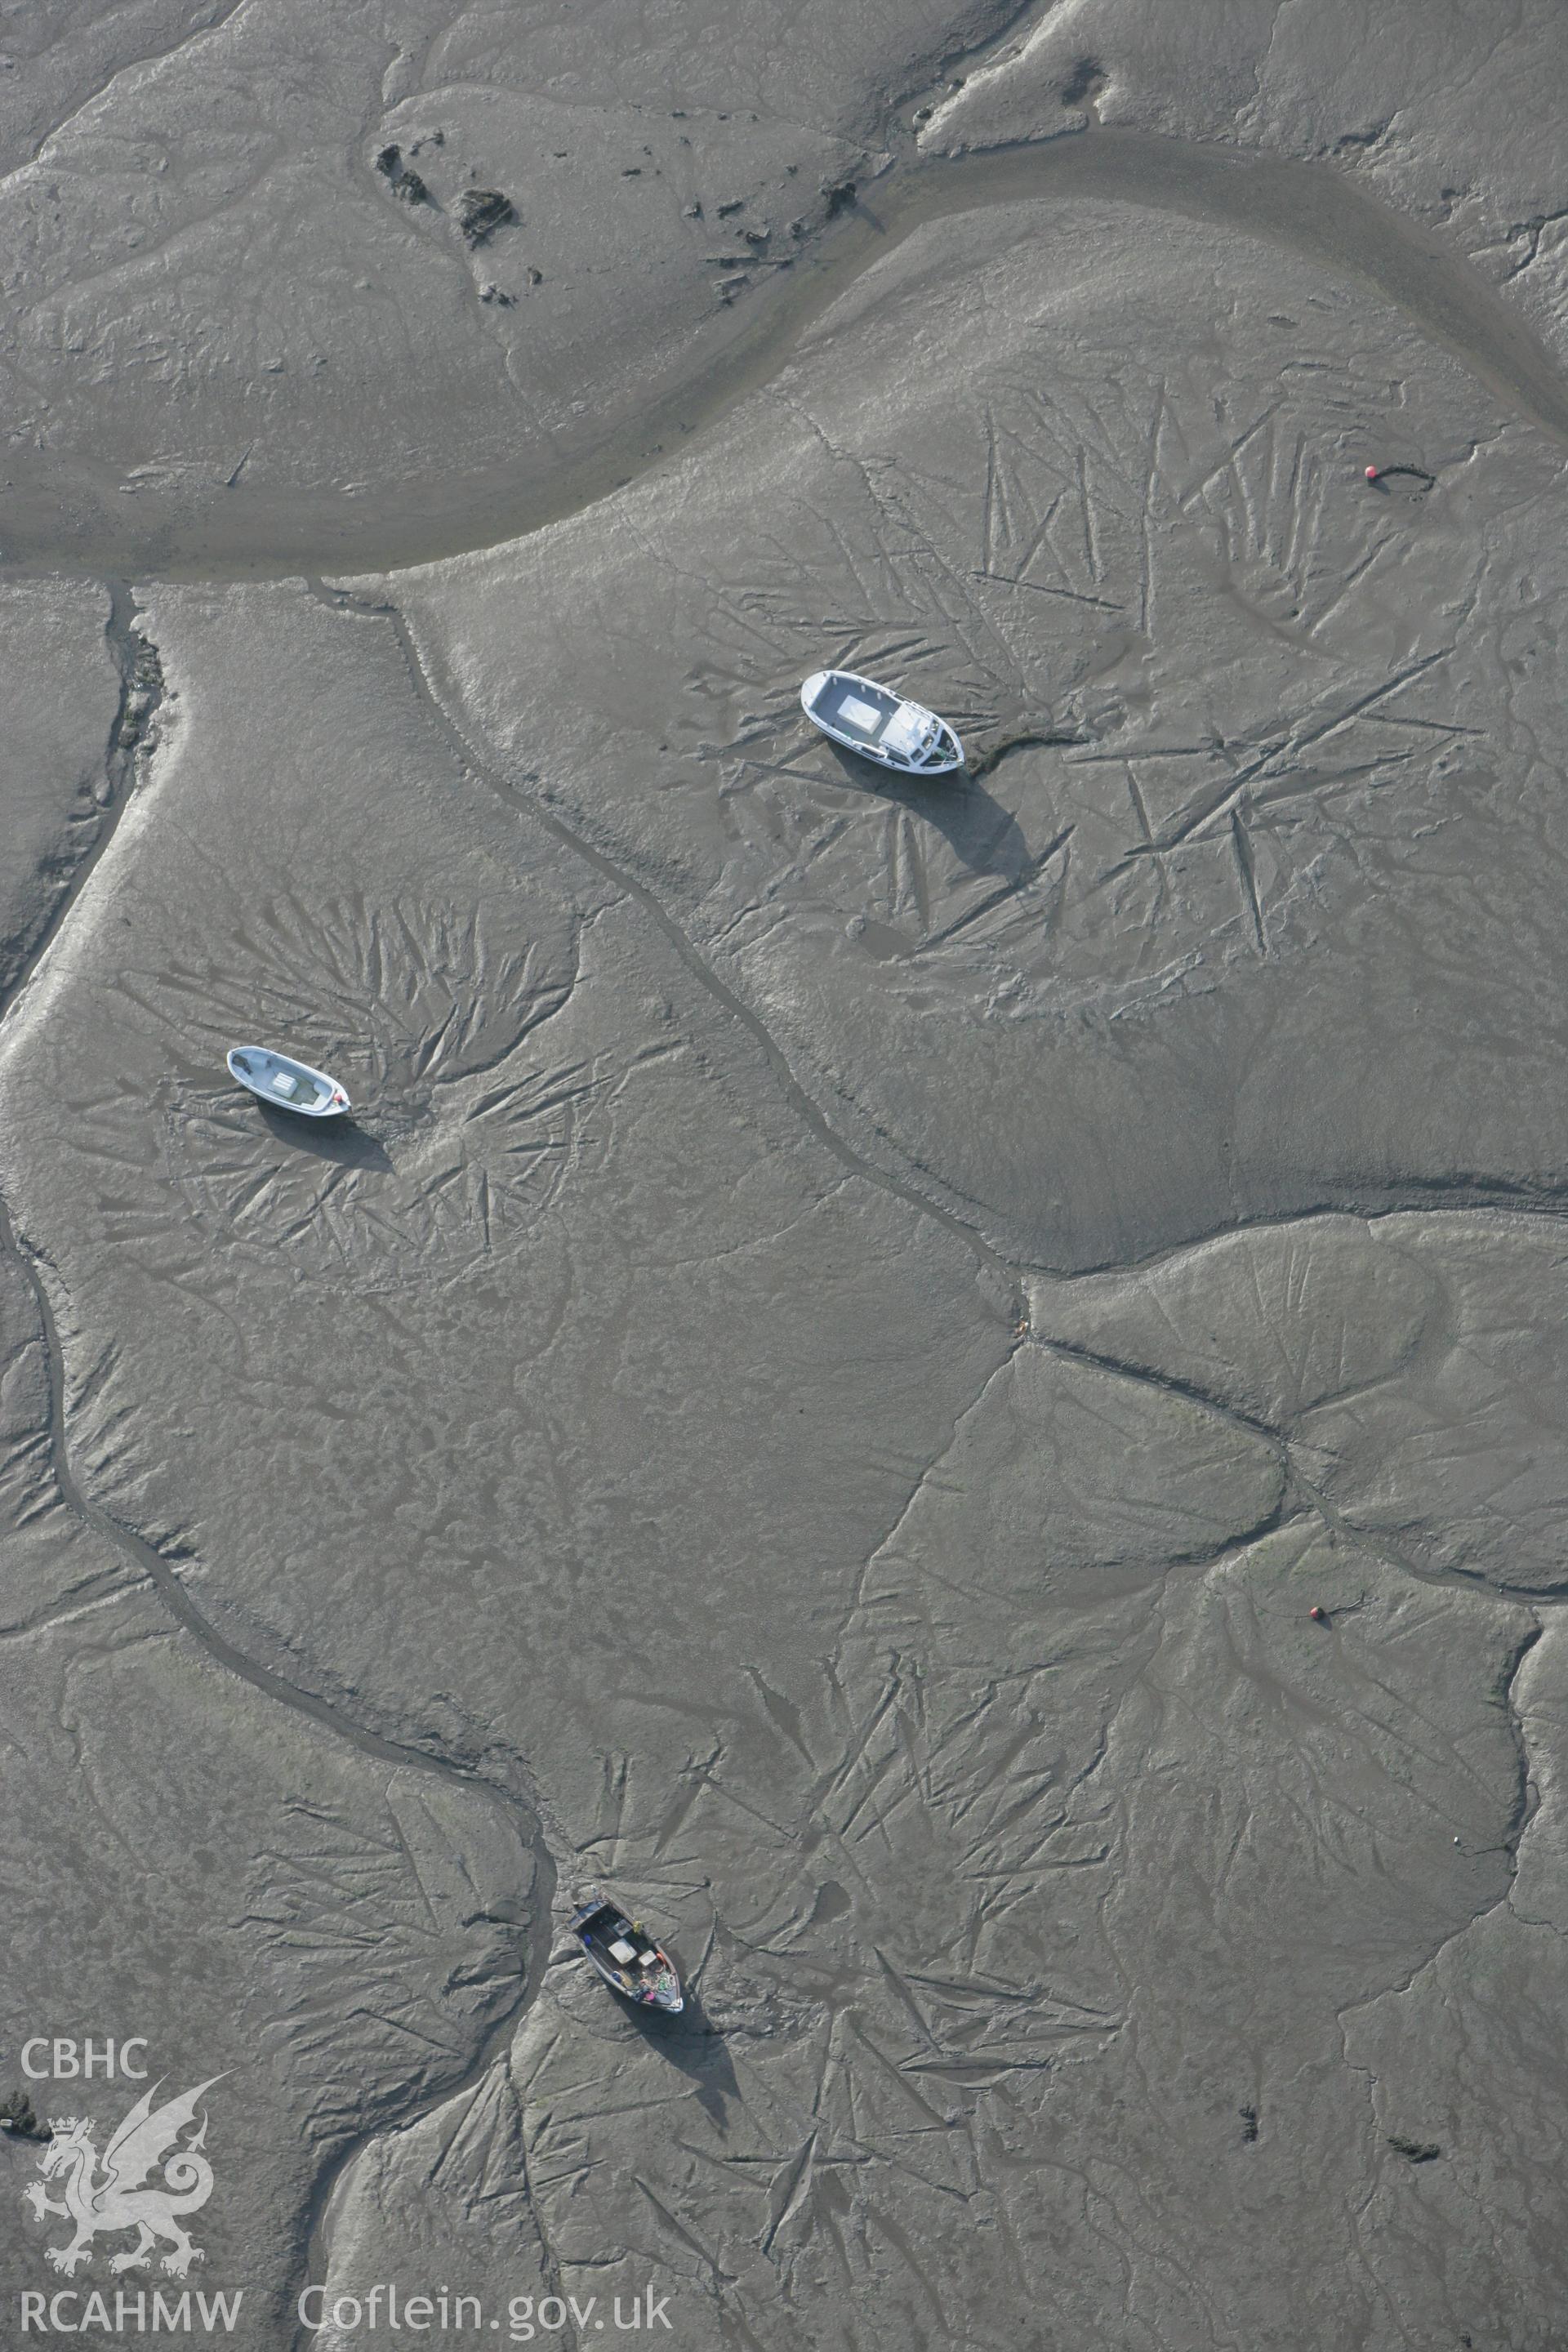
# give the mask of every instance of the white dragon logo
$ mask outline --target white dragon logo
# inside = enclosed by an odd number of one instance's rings
[[[177,2217],[194,2212],[206,2202],[215,2183],[212,2169],[203,2151],[207,2117],[186,2146],[178,2146],[179,2136],[195,2117],[198,2101],[219,2075],[153,2110],[157,2084],[143,2095],[119,2125],[100,2159],[92,2137],[92,2119],[69,2116],[50,2119],[51,2140],[37,2161],[45,2180],[64,2174],[64,2200],[50,2199],[37,2181],[29,2184],[22,2195],[38,2220],[56,2213],[75,2223],[75,2235],[68,2244],[44,2249],[48,2264],[68,2275],[91,2262],[90,2244],[94,2237],[135,2230],[138,2242],[109,2261],[111,2273],[146,2266],[154,2245],[161,2241],[172,2249],[161,2262],[163,2272],[183,2277],[205,2253],[195,2245]],[[163,2173],[161,2185],[148,2179],[158,2168]]]

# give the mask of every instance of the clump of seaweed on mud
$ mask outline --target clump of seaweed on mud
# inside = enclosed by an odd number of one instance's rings
[[[502,226],[520,225],[521,217],[511,198],[498,189],[472,187],[462,190],[452,203],[450,215],[470,252],[487,245]],[[384,145],[374,156],[374,170],[385,179],[392,194],[411,205],[426,206],[439,213],[444,209],[424,178],[410,165],[398,143]],[[426,144],[444,145],[444,133],[435,132],[426,141],[416,141],[414,152]],[[493,301],[509,301],[497,288],[489,288],[480,298]]]
[[[471,249],[486,244],[500,226],[518,224],[519,216],[512,201],[499,190],[468,189],[457,199],[456,215],[460,231]]]
[[[9,2095],[0,2105],[0,2127],[16,2137],[42,2141],[49,2137],[47,2126],[40,2122],[26,2091],[18,2091]]]
[[[435,206],[435,200],[424,179],[410,167],[404,164],[400,148],[394,143],[382,148],[375,158],[375,167],[388,181],[393,194],[408,204]]]
[[[1062,85],[1060,91],[1061,102],[1065,108],[1093,108],[1107,85],[1108,78],[1102,66],[1093,58],[1084,57],[1078,61]]]
[[[111,732],[110,753],[132,754],[147,741],[151,724],[163,698],[166,685],[157,647],[139,633],[132,632],[130,656],[124,677],[121,703]]]

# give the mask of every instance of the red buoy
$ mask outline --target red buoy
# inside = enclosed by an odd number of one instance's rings
[[[1369,481],[1375,481],[1379,477],[1379,469],[1373,466],[1368,466],[1365,469],[1365,478]]]
[[[1321,1606],[1315,1605],[1310,1611],[1310,1619],[1320,1622],[1327,1622],[1327,1613]]]

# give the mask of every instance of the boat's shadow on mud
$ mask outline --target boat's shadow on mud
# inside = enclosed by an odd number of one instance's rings
[[[351,1118],[310,1122],[262,1102],[258,1107],[263,1125],[275,1140],[297,1152],[333,1165],[375,1173],[389,1173],[395,1165],[384,1145]]]
[[[679,2016],[638,2008],[627,2010],[631,2028],[651,2050],[690,2081],[699,2105],[712,2122],[722,2126],[728,2100],[741,2096],[734,2067],[720,2029],[706,2018],[699,1997],[687,1986],[685,2009]]]
[[[826,744],[847,787],[905,809],[932,827],[943,838],[953,856],[970,873],[1017,885],[1033,879],[1038,866],[1016,818],[966,769],[931,779],[905,777],[870,766],[850,751],[831,743]]]

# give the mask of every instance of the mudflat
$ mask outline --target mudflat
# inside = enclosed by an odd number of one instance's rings
[[[1563,2305],[1568,1527],[1568,1069],[1562,1050],[1568,268],[1561,46],[1543,4],[1500,29],[1397,7],[1376,40],[1345,0],[1176,19],[1140,0],[848,10],[145,5],[37,12],[4,79],[1,588],[10,722],[0,752],[0,1753],[8,1936],[0,2017],[5,2330],[134,2338],[182,2296],[197,2339],[342,2351],[397,2324],[473,2340],[732,2345],[1546,2349]],[[808,725],[799,683],[825,665],[880,677],[952,721],[970,757],[945,780],[878,772]],[[679,2017],[620,2003],[584,1963],[571,1920],[601,1890],[646,1923],[683,1974]],[[224,1055],[250,1040],[332,1073],[353,1114],[310,1124],[239,1089]]]

